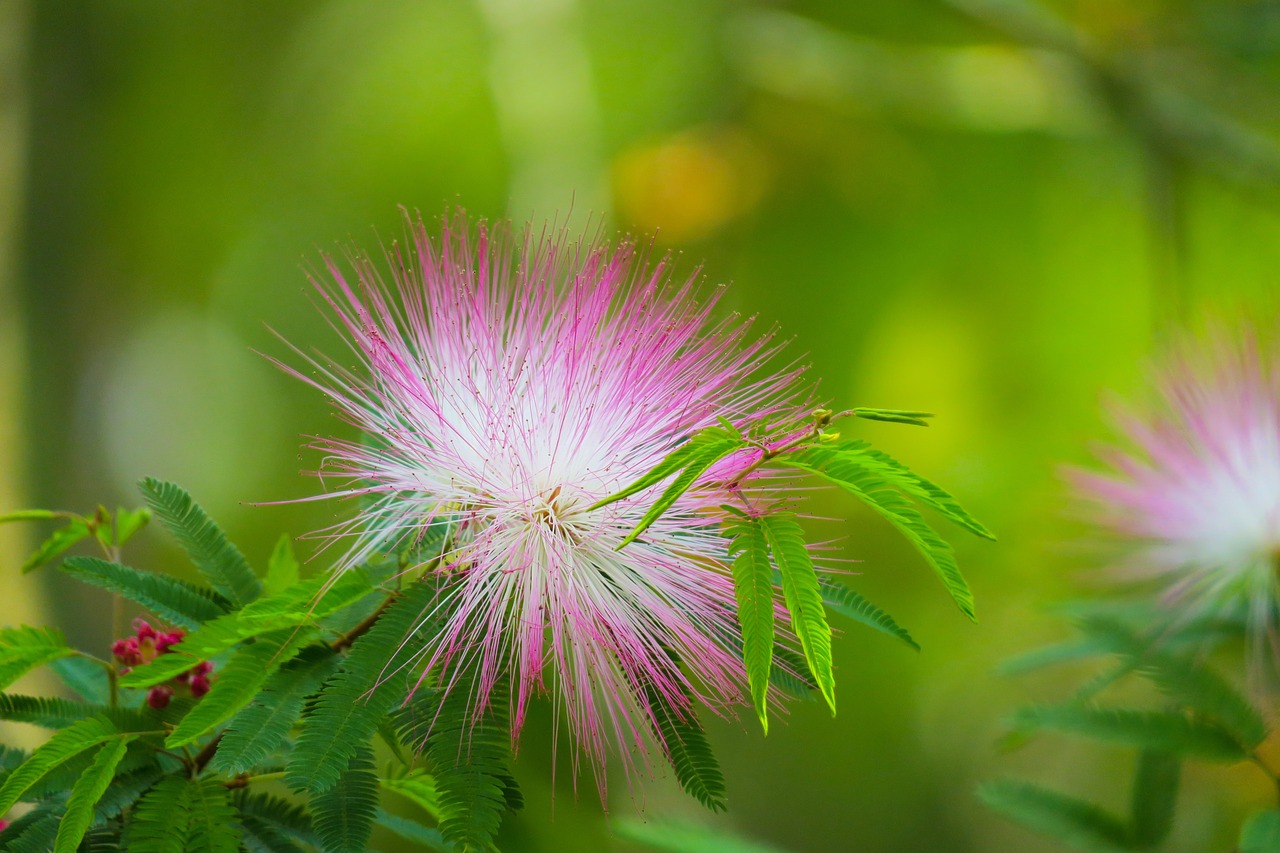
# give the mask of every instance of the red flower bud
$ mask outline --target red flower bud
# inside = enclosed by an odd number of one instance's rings
[[[152,688],[148,693],[147,700],[148,705],[152,708],[158,710],[165,708],[169,703],[173,694],[173,689],[166,685],[159,685]]]
[[[155,638],[158,634],[153,627],[146,621],[139,618],[134,620],[133,624],[137,637],[141,639]]]
[[[207,676],[201,675],[190,677],[190,687],[192,695],[197,699],[202,697],[210,690],[210,682]]]

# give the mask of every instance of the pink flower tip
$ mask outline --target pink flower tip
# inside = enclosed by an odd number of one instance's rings
[[[147,701],[148,705],[153,709],[160,710],[166,707],[170,702],[174,692],[172,688],[166,685],[157,685],[148,692]]]

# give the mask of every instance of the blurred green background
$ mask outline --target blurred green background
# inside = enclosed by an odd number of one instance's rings
[[[1272,323],[1280,258],[1280,4],[1258,0],[949,0],[742,2],[724,0],[445,0],[406,2],[211,2],[0,0],[0,508],[137,503],[132,483],[147,474],[182,482],[261,564],[281,529],[298,534],[325,524],[336,506],[247,507],[314,491],[300,437],[334,428],[322,399],[257,356],[285,352],[267,329],[338,352],[306,286],[303,265],[337,244],[399,233],[398,204],[434,215],[455,203],[478,215],[565,219],[649,235],[730,288],[727,307],[779,323],[835,403],[936,411],[930,430],[866,423],[855,428],[949,489],[1002,537],[996,545],[954,536],[979,602],[980,624],[967,624],[905,541],[837,494],[820,498],[815,511],[854,521],[825,527],[860,564],[853,584],[910,628],[925,649],[920,655],[854,627],[837,640],[839,717],[808,703],[763,739],[754,723],[707,720],[730,784],[730,813],[707,816],[666,777],[636,791],[614,785],[610,818],[692,819],[793,851],[1034,851],[1058,849],[984,811],[971,792],[984,777],[1017,773],[1123,807],[1129,756],[1053,737],[1006,755],[996,750],[1002,719],[1018,703],[1062,694],[1053,680],[1012,681],[993,674],[999,660],[1065,632],[1042,609],[1086,584],[1093,558],[1068,542],[1078,535],[1057,466],[1089,459],[1089,443],[1107,436],[1100,405],[1106,391],[1133,394],[1166,331],[1211,310]],[[527,727],[518,765],[530,805],[504,829],[504,851],[624,850],[589,787],[577,798],[563,767],[551,792],[549,713]],[[1170,851],[1228,850],[1241,816],[1273,795],[1249,769],[1190,770]],[[102,599],[55,576],[3,578],[0,622],[58,622],[76,642],[106,648],[112,629]],[[133,563],[183,563],[154,530],[131,552]],[[14,567],[39,531],[0,526],[0,555]]]

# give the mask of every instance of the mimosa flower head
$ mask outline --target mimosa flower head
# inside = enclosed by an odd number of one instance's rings
[[[641,761],[661,706],[689,716],[699,703],[724,711],[743,701],[746,678],[722,524],[728,503],[742,508],[779,502],[785,478],[751,464],[763,450],[745,449],[714,466],[637,540],[619,548],[661,490],[661,485],[602,507],[595,504],[632,483],[693,434],[726,421],[741,431],[767,426],[779,435],[811,416],[796,366],[770,369],[779,347],[771,334],[755,337],[749,320],[715,311],[720,291],[708,294],[695,278],[672,282],[667,258],[654,262],[636,244],[468,223],[448,216],[438,240],[419,219],[409,220],[407,241],[387,249],[388,276],[368,257],[352,253],[347,269],[330,259],[320,290],[357,362],[315,359],[313,372],[293,371],[328,394],[337,410],[370,440],[320,439],[325,476],[340,475],[347,483],[330,496],[360,497],[365,507],[355,518],[324,533],[347,544],[342,567],[444,532],[427,569],[443,582],[438,626],[418,655],[446,691],[467,680],[478,713],[502,690],[517,737],[531,697],[548,692],[601,783],[606,754],[617,752],[629,770]],[[779,627],[779,642],[795,647],[795,638]]]
[[[1280,363],[1251,334],[1234,341],[1221,331],[1201,346],[1185,346],[1156,377],[1159,404],[1145,414],[1125,412],[1118,420],[1131,448],[1107,452],[1110,471],[1094,473],[1078,472],[1073,478],[1100,524],[1133,546],[1124,567],[1137,576],[1155,579],[1164,588],[1163,601],[1182,620],[1243,614],[1253,647],[1255,666],[1274,670],[1277,648],[1277,568],[1280,564]]]

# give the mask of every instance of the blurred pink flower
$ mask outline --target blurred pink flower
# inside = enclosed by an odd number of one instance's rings
[[[1277,570],[1280,565],[1280,363],[1249,334],[1234,342],[1221,332],[1199,347],[1186,347],[1155,380],[1161,403],[1146,414],[1124,413],[1117,418],[1133,449],[1107,451],[1110,472],[1075,472],[1072,477],[1081,495],[1091,504],[1097,522],[1134,546],[1123,566],[1133,577],[1157,579],[1165,591],[1164,601],[1183,620],[1244,614],[1255,664],[1273,669],[1277,644]]]
[[[616,245],[528,231],[516,237],[503,226],[473,230],[460,218],[445,221],[441,240],[433,241],[420,219],[409,221],[409,246],[393,243],[387,253],[389,279],[363,254],[350,255],[355,280],[326,258],[331,284],[316,283],[351,345],[358,369],[328,358],[309,359],[313,371],[287,370],[326,393],[342,416],[374,440],[320,439],[326,470],[348,480],[329,496],[362,496],[368,504],[358,516],[321,534],[352,543],[340,563],[344,567],[422,536],[432,524],[449,523],[451,532],[437,571],[447,577],[444,624],[418,653],[428,668],[439,668],[446,690],[465,672],[479,680],[472,704],[480,711],[501,683],[511,690],[513,738],[518,737],[531,695],[550,692],[603,787],[605,753],[618,752],[628,772],[644,757],[657,697],[680,715],[692,715],[698,701],[722,712],[742,701],[745,685],[733,585],[721,530],[725,503],[780,501],[780,479],[762,471],[735,482],[759,451],[746,452],[739,465],[721,463],[636,542],[615,551],[666,484],[596,510],[591,506],[642,476],[689,436],[726,418],[743,431],[766,424],[792,427],[810,416],[794,365],[771,373],[767,367],[779,348],[771,335],[752,339],[749,319],[712,319],[719,291],[705,299],[695,279],[671,283],[665,259],[654,262],[630,241]],[[779,623],[780,641],[796,645]]]

